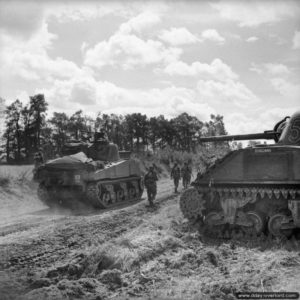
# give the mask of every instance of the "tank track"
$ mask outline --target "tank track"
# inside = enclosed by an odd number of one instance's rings
[[[101,208],[107,208],[116,206],[130,202],[137,201],[141,199],[143,191],[143,186],[142,179],[138,177],[135,177],[127,179],[121,181],[117,180],[99,181],[91,182],[87,185],[86,197],[89,204],[90,202],[94,207]]]
[[[288,207],[288,200],[299,199],[300,193],[300,188],[278,188],[253,186],[249,187],[242,186],[236,187],[206,187],[196,186],[188,189],[183,192],[180,199],[180,207],[184,217],[194,223],[200,224],[200,231],[211,237],[222,238],[252,238],[265,233],[275,236],[288,236],[292,233],[291,229],[281,230],[279,224],[281,220],[290,216],[291,214]],[[243,226],[236,225],[234,221],[223,225],[219,217],[223,214],[235,215],[227,209],[232,209],[236,210],[236,217],[243,221]]]
[[[53,187],[47,189],[43,184],[40,184],[38,191],[38,196],[41,201],[50,207],[64,206],[70,208],[80,208],[79,203],[84,204],[98,208],[108,208],[140,200],[144,189],[142,179],[139,177],[132,177],[124,179],[106,180],[94,181],[87,183],[86,191],[82,192],[74,190],[65,186],[64,190],[56,189]]]

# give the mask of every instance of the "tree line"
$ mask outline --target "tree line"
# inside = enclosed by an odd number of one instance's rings
[[[92,141],[94,133],[104,129],[109,140],[118,145],[120,150],[129,150],[134,152],[138,152],[148,150],[155,151],[168,146],[172,149],[176,150],[189,152],[194,151],[199,143],[199,137],[205,135],[219,135],[226,134],[223,117],[219,115],[211,115],[210,121],[204,122],[193,116],[183,113],[172,119],[167,119],[162,115],[155,117],[148,117],[144,114],[138,113],[133,113],[124,115],[108,114],[99,112],[95,118],[87,115],[81,110],[75,112],[70,116],[62,112],[54,112],[52,116],[47,119],[48,104],[43,94],[39,94],[31,96],[28,103],[24,105],[21,101],[16,100],[5,108],[5,128],[3,137],[4,143],[1,147],[2,156],[6,157],[7,162],[31,162],[34,154],[38,149],[42,148],[47,158],[50,158],[61,153],[62,148],[65,143],[76,140],[83,141]]]

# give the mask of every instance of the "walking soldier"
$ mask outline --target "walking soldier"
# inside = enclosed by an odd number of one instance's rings
[[[184,189],[186,189],[190,183],[191,179],[192,171],[190,167],[189,167],[187,162],[185,162],[183,167],[181,171],[182,177],[182,181]]]
[[[153,200],[154,202],[157,192],[157,184],[158,178],[153,166],[151,166],[146,174],[144,178],[144,182],[147,192],[148,199],[149,203],[150,206],[154,206]]]
[[[177,193],[178,185],[179,185],[179,181],[181,176],[181,172],[179,167],[177,163],[175,163],[171,171],[171,179],[173,179],[175,188],[175,193]]]

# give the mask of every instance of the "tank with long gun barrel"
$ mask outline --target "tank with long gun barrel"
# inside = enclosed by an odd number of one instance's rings
[[[205,142],[232,141],[251,140],[265,139],[266,140],[275,140],[279,133],[274,131],[265,131],[262,133],[247,134],[241,135],[223,135],[219,136],[203,137],[199,138],[200,143],[201,142]]]
[[[274,236],[291,236],[296,228],[300,229],[300,111],[277,123],[272,131],[266,131],[262,133],[205,137],[200,137],[199,142],[214,142],[263,139],[269,140],[274,138],[275,144],[259,145],[231,151],[223,158],[210,167],[202,174],[198,174],[197,179],[192,183],[192,187],[182,192],[180,200],[180,207],[184,216],[194,222],[200,221],[201,228],[211,236],[215,236],[223,238],[237,236],[246,238],[268,233]]]

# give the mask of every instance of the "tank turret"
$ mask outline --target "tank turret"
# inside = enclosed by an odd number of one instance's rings
[[[248,237],[268,233],[274,236],[290,236],[296,228],[300,228],[300,112],[296,112],[291,117],[287,117],[276,124],[273,130],[252,134],[205,137],[198,139],[202,142],[234,141],[241,140],[274,139],[275,143],[270,145],[261,145],[232,151],[223,158],[210,167],[202,174],[198,174],[197,179],[192,183],[192,187],[182,193],[180,199],[180,207],[184,216],[193,222],[199,221],[203,230],[211,236],[226,237],[241,236],[247,239]]]

